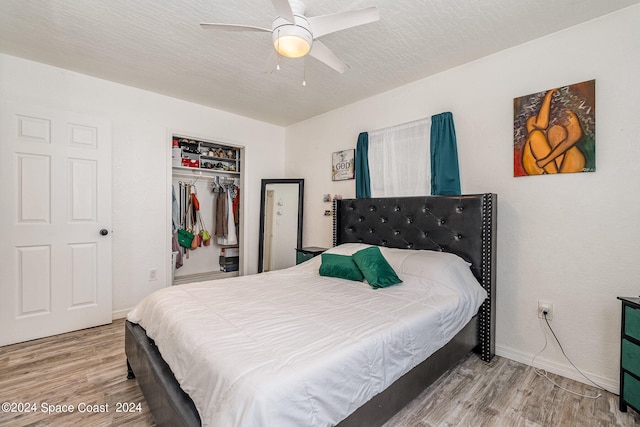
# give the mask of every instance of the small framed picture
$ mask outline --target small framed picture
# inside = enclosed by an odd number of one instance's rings
[[[335,152],[332,153],[332,181],[355,179],[355,149],[352,149]]]

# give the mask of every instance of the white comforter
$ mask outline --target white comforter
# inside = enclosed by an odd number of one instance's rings
[[[474,284],[450,284],[439,278],[431,279],[413,275],[411,264],[425,264],[404,253],[417,251],[392,252],[382,251],[403,281],[400,285],[374,290],[365,283],[318,276],[320,257],[285,270],[235,278],[169,287],[154,293],[141,302],[128,316],[128,320],[141,325],[155,342],[185,392],[193,399],[204,426],[327,426],[336,424],[445,344],[470,320],[487,295],[472,277]]]

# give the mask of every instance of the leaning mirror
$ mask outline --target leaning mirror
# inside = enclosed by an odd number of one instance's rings
[[[259,242],[258,272],[263,272],[287,268],[296,264],[296,248],[302,247],[303,197],[304,179],[263,179],[261,189],[261,200]]]

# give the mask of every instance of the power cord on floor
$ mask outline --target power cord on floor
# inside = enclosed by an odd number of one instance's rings
[[[583,398],[596,399],[602,396],[601,392],[594,396],[586,395],[581,394],[565,388],[556,383],[554,380],[549,377],[547,371],[543,369],[536,368],[534,363],[536,358],[546,349],[548,343],[546,335],[543,329],[543,334],[545,341],[543,348],[532,358],[532,365],[536,374],[545,378],[557,387],[565,391]],[[544,320],[547,326],[553,335],[561,350],[563,355],[576,370],[586,379],[597,388],[601,390],[605,390],[605,388],[596,383],[586,376],[570,359],[566,354],[559,340],[548,321],[547,314],[543,311]]]

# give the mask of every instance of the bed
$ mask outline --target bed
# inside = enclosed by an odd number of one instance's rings
[[[290,269],[236,278],[234,291],[243,297],[259,290],[256,285],[265,280],[264,296],[246,305],[264,317],[287,320],[279,335],[260,336],[261,325],[256,323],[249,334],[258,346],[238,353],[227,352],[227,345],[239,337],[233,333],[220,341],[190,338],[173,324],[199,323],[199,315],[209,316],[211,310],[202,310],[197,304],[216,304],[222,314],[204,322],[219,333],[233,323],[233,331],[247,314],[238,319],[221,296],[205,303],[205,288],[219,289],[225,283],[182,285],[152,298],[135,309],[126,323],[125,344],[129,376],[137,378],[157,425],[229,425],[222,420],[233,420],[240,425],[265,425],[272,415],[280,425],[311,425],[370,426],[381,425],[473,349],[487,362],[494,356],[494,337],[496,194],[339,200],[334,202],[333,253],[349,255],[374,244],[405,280],[400,286],[385,288],[383,292],[374,292],[365,283],[329,282],[318,275],[308,285],[295,287],[296,280],[318,268],[321,256]],[[439,252],[455,255],[463,259],[484,293],[480,308],[462,321],[462,316],[453,316],[454,322],[446,328],[452,337],[422,339],[423,318],[430,316],[413,309],[415,297],[409,293],[422,288],[422,278],[414,282],[411,275],[403,270],[407,264],[419,269],[424,256],[434,256]],[[290,311],[297,311],[310,324],[323,325],[309,331],[307,342],[295,335],[293,343],[279,340],[290,332]],[[369,339],[368,331],[385,324],[413,327],[410,331],[381,332],[387,336],[400,336],[399,344]],[[412,314],[395,322],[396,318],[364,299],[364,294],[374,299],[389,298],[384,304],[397,304],[397,312]],[[338,318],[336,311],[348,312],[339,327],[325,327],[326,321],[312,313],[311,300],[332,318]],[[350,346],[338,347],[335,337],[324,334],[325,329],[340,329],[343,342],[363,342],[372,346],[350,353]],[[199,364],[204,359],[221,366],[228,376],[218,380],[207,378]],[[215,397],[224,401],[217,409],[202,409],[202,394],[223,387]],[[288,285],[285,298],[271,293],[273,277]],[[315,385],[318,381],[352,374],[355,378],[337,385],[327,381],[322,390]],[[276,402],[286,402],[290,414],[274,414]],[[175,336],[185,341],[189,350],[177,355]],[[177,302],[188,294],[195,297],[196,305],[182,305]],[[371,310],[361,325],[355,319],[356,311]],[[450,302],[448,289],[428,292]],[[420,348],[428,357],[403,351],[403,346]],[[197,313],[195,320],[173,321],[187,312]],[[361,353],[368,363],[349,360],[351,353]],[[181,388],[189,369],[196,382]],[[358,301],[348,311],[338,306],[350,299]],[[247,378],[274,378],[266,383],[248,382]],[[408,353],[399,363],[391,357],[391,353]],[[298,413],[312,418],[282,419],[276,417],[293,417]],[[170,338],[157,338],[161,330],[168,330]],[[163,300],[166,307],[163,312],[153,311]],[[275,303],[265,317],[266,300]],[[357,367],[369,366],[365,374],[356,374]],[[185,360],[187,353],[197,355],[197,359]],[[310,349],[309,353],[296,352],[297,347]],[[211,342],[212,347],[201,347],[201,341]],[[313,397],[299,398],[310,390]],[[319,359],[310,359],[311,353],[321,355]],[[357,383],[358,375],[366,380]],[[235,398],[235,389],[242,389]],[[199,412],[205,414],[202,423]]]

